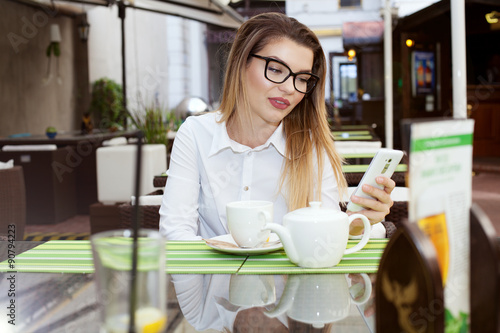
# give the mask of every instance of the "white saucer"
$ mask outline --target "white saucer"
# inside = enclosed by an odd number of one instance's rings
[[[216,250],[227,253],[253,255],[269,253],[283,248],[282,242],[278,242],[278,243],[267,247],[251,248],[222,248],[215,245],[209,244],[205,244],[208,246]],[[225,235],[217,236],[210,239],[221,241],[228,242],[236,245],[236,243],[230,234]],[[280,240],[276,233],[271,233],[269,238],[269,242],[281,241]]]

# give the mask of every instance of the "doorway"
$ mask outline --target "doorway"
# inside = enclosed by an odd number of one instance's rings
[[[357,124],[358,84],[358,68],[356,58],[350,58],[343,52],[334,52],[329,54],[330,66],[330,102],[333,106],[334,113],[336,113],[337,122],[344,124]]]

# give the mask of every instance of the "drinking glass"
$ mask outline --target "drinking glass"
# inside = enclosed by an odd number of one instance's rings
[[[97,296],[100,308],[101,322],[101,332],[112,333],[129,332],[131,295],[133,236],[133,230],[124,229],[101,232],[91,236],[91,241],[97,290]],[[137,246],[137,262],[135,302],[135,332],[143,333],[163,332],[166,326],[166,283],[165,260],[165,241],[157,230],[140,229],[138,233]]]

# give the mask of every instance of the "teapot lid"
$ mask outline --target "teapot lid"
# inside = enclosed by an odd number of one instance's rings
[[[308,203],[310,207],[301,208],[293,211],[286,214],[284,218],[293,220],[298,219],[302,221],[306,220],[308,221],[312,220],[317,221],[324,221],[326,220],[330,221],[334,215],[342,212],[333,209],[321,208],[321,201],[313,201]]]

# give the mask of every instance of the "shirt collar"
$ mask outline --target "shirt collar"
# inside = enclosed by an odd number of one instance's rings
[[[247,146],[238,143],[230,139],[227,132],[226,122],[220,123],[219,121],[222,115],[218,112],[216,116],[216,123],[217,129],[214,134],[214,137],[210,151],[209,156],[210,157],[225,149],[230,149],[236,153],[242,153],[248,151],[260,151],[266,149],[272,144],[281,155],[285,156],[286,139],[285,138],[283,126],[283,121],[279,125],[268,140],[264,144],[253,149]]]

